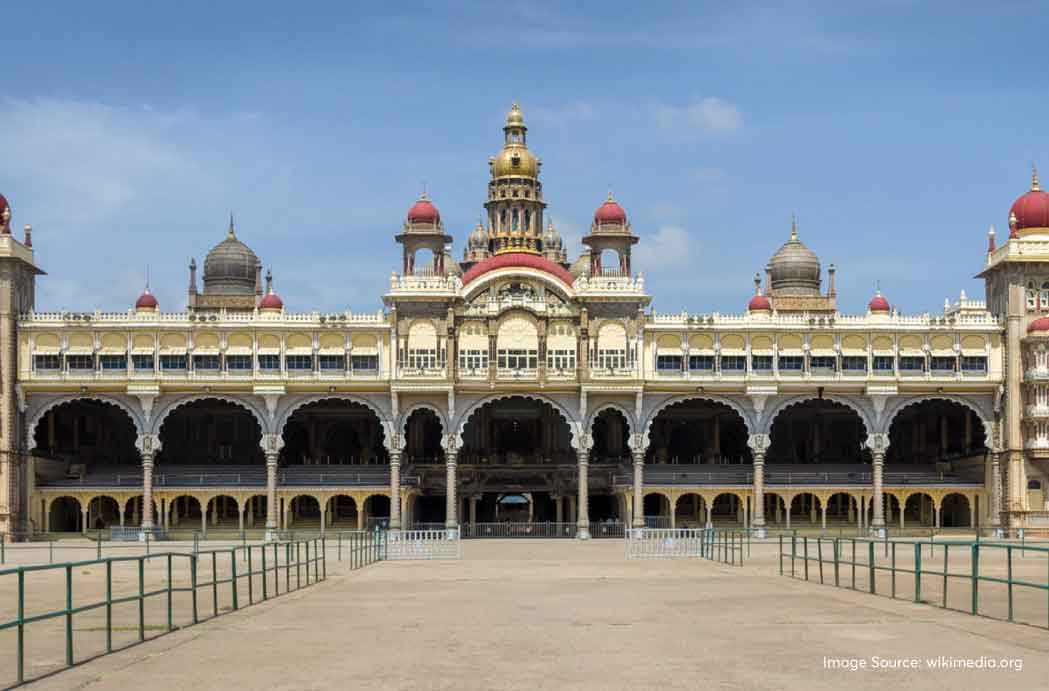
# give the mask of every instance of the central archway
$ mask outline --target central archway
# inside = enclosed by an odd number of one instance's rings
[[[230,400],[214,398],[203,398],[186,402],[171,410],[163,419],[159,432],[161,447],[157,457],[157,466],[196,466],[245,465],[264,466],[264,455],[261,448],[262,429],[254,413],[244,406]]]
[[[733,465],[752,463],[751,451],[747,444],[748,432],[745,420],[735,409],[724,403],[701,398],[692,398],[665,407],[653,419],[649,428],[649,445],[646,455],[646,463],[684,465]]]
[[[310,402],[296,409],[288,418],[281,431],[284,442],[280,455],[280,464],[285,465],[389,465],[389,454],[385,445],[385,431],[382,422],[371,408],[358,402],[337,398],[331,398]]]
[[[773,420],[770,432],[770,444],[765,461],[770,464],[795,465],[830,464],[847,465],[859,463],[870,463],[870,451],[866,447],[867,427],[863,419],[855,409],[842,403],[822,398],[815,398],[796,402],[780,410]]]

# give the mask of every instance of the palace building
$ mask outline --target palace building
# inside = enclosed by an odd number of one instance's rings
[[[403,262],[386,287],[381,311],[324,313],[282,302],[276,284],[233,221],[201,266],[190,260],[186,306],[160,305],[148,289],[125,311],[39,312],[34,309],[36,266],[29,225],[20,241],[10,231],[15,208],[0,196],[0,532],[57,533],[121,526],[155,530],[329,530],[387,524],[393,529],[424,525],[467,526],[507,522],[564,524],[580,537],[622,534],[622,526],[850,527],[874,533],[920,527],[962,527],[992,531],[1049,526],[1049,196],[1036,178],[1010,209],[1008,238],[990,237],[983,268],[987,301],[962,297],[938,314],[901,314],[879,291],[860,314],[839,312],[833,264],[825,269],[794,224],[750,289],[741,284],[740,313],[656,313],[630,253],[646,237],[612,196],[598,203],[582,248],[568,248],[547,216],[540,160],[530,147],[523,112],[514,104],[505,120],[502,145],[491,159],[482,219],[473,230],[445,228],[438,206],[424,195],[413,203],[392,239],[403,247]],[[466,242],[461,254],[451,251],[455,237]]]

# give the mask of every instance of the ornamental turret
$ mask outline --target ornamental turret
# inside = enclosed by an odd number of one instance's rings
[[[608,275],[631,275],[631,247],[638,242],[637,236],[633,235],[625,210],[614,199],[610,191],[608,197],[595,212],[590,231],[581,241],[590,249],[590,276]],[[607,250],[615,253],[618,266],[603,266],[603,253]]]
[[[543,250],[542,240],[543,216],[546,205],[542,198],[542,185],[538,178],[541,162],[527,147],[526,135],[527,129],[519,106],[515,102],[509,111],[504,128],[504,146],[498,155],[489,159],[491,177],[486,204],[491,252],[497,254],[520,252],[540,255]]]
[[[442,276],[447,273],[446,261],[447,253],[445,248],[452,242],[452,236],[447,234],[437,208],[424,192],[407,212],[401,233],[394,238],[403,248],[402,274],[407,275],[417,274]],[[416,255],[419,250],[429,250],[431,259],[430,266],[416,268]]]

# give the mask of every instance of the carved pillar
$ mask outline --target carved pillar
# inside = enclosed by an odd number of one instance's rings
[[[277,519],[278,512],[277,505],[277,469],[278,453],[275,451],[266,451],[266,458],[267,480],[267,492],[266,539],[271,540],[275,539],[278,530]]]
[[[143,451],[142,456],[143,482],[143,495],[142,518],[141,527],[143,532],[151,532],[154,525],[154,517],[152,493],[154,456],[152,451]]]
[[[589,524],[588,499],[588,473],[589,449],[579,449],[577,452],[578,466],[578,502],[577,539],[590,539]]]
[[[643,475],[645,455],[644,449],[639,451],[635,450],[633,456],[633,496],[632,527],[637,528],[645,528],[643,507],[644,495],[644,480]]]
[[[754,502],[752,524],[754,531],[754,536],[758,538],[764,538],[767,534],[765,523],[764,508],[764,468],[765,454],[769,446],[770,440],[769,435],[763,434],[755,434],[749,436],[747,443],[752,452],[753,460],[753,496]]]
[[[400,473],[401,451],[399,449],[390,451],[390,507],[389,530],[401,530],[401,524],[400,497],[401,492]]]
[[[446,461],[446,529],[453,529],[458,527],[457,512],[458,505],[457,498],[457,451],[453,449],[449,449],[445,451]]]
[[[873,495],[871,499],[873,506],[871,525],[871,533],[877,536],[884,536],[885,532],[884,505],[883,480],[883,472],[885,453],[889,443],[888,435],[878,434],[872,436],[872,475]]]
[[[1000,463],[1000,453],[996,450],[991,453],[991,470],[992,476],[991,481],[990,520],[991,526],[996,536],[1000,536],[1001,532],[1002,492],[1003,487]]]

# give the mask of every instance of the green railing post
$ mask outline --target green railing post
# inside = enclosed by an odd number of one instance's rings
[[[857,564],[856,553],[856,538],[850,538],[851,548],[851,557],[850,561],[851,571],[851,587],[854,591],[856,588],[856,568]]]
[[[781,577],[784,573],[783,562],[783,536],[781,533],[778,537],[779,547],[779,570]]]
[[[1008,599],[1008,621],[1012,622],[1014,617],[1013,608],[1013,560],[1012,556],[1013,552],[1013,548],[1010,544],[1007,548],[1007,577]]]
[[[808,542],[808,538],[806,535],[803,539],[804,570],[804,578],[807,582],[809,579],[809,559]]]
[[[822,552],[822,536],[817,536],[817,556],[819,568],[819,578],[820,584],[824,584],[824,574]]]
[[[24,626],[25,610],[24,606],[25,594],[25,573],[21,568],[18,572],[18,598],[17,605],[18,609],[17,644],[17,683],[20,684],[24,682]]]
[[[340,563],[342,560],[342,534],[340,531],[337,535],[337,559]]]
[[[285,544],[285,559],[286,593],[291,591],[290,581],[291,567],[291,542]]]
[[[102,556],[102,549],[101,532],[97,533],[96,548],[96,559],[101,562]]]
[[[0,565],[6,564],[6,534],[0,534]]]
[[[197,583],[198,559],[196,554],[191,554],[190,559],[191,568],[192,620],[193,624],[197,624],[199,620],[198,604]]]
[[[971,614],[978,615],[978,596],[979,574],[979,562],[980,544],[978,540],[976,543],[971,546]],[[1046,585],[1049,586],[1049,580]]]
[[[106,620],[106,649],[107,653],[112,653],[112,561],[106,561],[106,606],[105,610]]]
[[[869,570],[869,591],[872,595],[876,592],[875,577],[876,577],[875,562],[875,545],[873,541],[868,541],[868,548]]]
[[[54,547],[54,539],[48,541],[49,549],[49,565],[54,563],[53,553]]]
[[[839,552],[840,548],[840,538],[834,540],[833,548],[834,552],[834,572],[835,586],[840,588],[840,556]]]
[[[248,577],[248,583],[249,605],[254,604],[254,596],[253,579],[254,577],[252,559],[253,546],[247,546],[246,551],[246,557]]]
[[[218,585],[217,562],[217,553],[213,551],[211,552],[212,562],[212,579],[211,579],[213,599],[213,616],[218,616]]]
[[[280,581],[279,574],[279,556],[278,543],[274,542],[273,544],[274,558],[273,560],[274,564],[274,596],[279,595],[279,585]]]
[[[915,585],[915,589],[914,602],[921,602],[921,542],[914,542],[914,563]]]
[[[167,629],[169,632],[174,630],[173,621],[173,582],[172,555],[169,551],[166,558],[167,582],[166,604],[167,606]]]
[[[144,557],[139,557],[137,561],[138,563],[138,612],[139,616],[138,623],[138,633],[140,642],[145,640],[145,611],[144,604],[145,600],[144,573]]]
[[[894,600],[896,596],[896,550],[897,542],[892,542],[891,559],[891,596]]]
[[[74,663],[73,644],[73,624],[72,603],[73,599],[72,592],[73,587],[72,578],[72,565],[66,565],[65,569],[66,573],[66,632],[66,665],[71,667]]]
[[[943,588],[942,603],[943,609],[947,607],[948,574],[949,550],[949,545],[945,543],[944,546],[943,583]]]
[[[263,601],[268,600],[268,586],[267,575],[266,550],[266,545],[262,545],[260,548],[261,560],[261,567],[262,597]]]
[[[797,538],[796,534],[791,536],[791,576],[796,578],[796,568],[795,564],[796,558],[796,548]]]
[[[232,605],[233,612],[239,610],[238,595],[238,582],[236,558],[236,548],[230,550],[231,562],[231,583]]]

